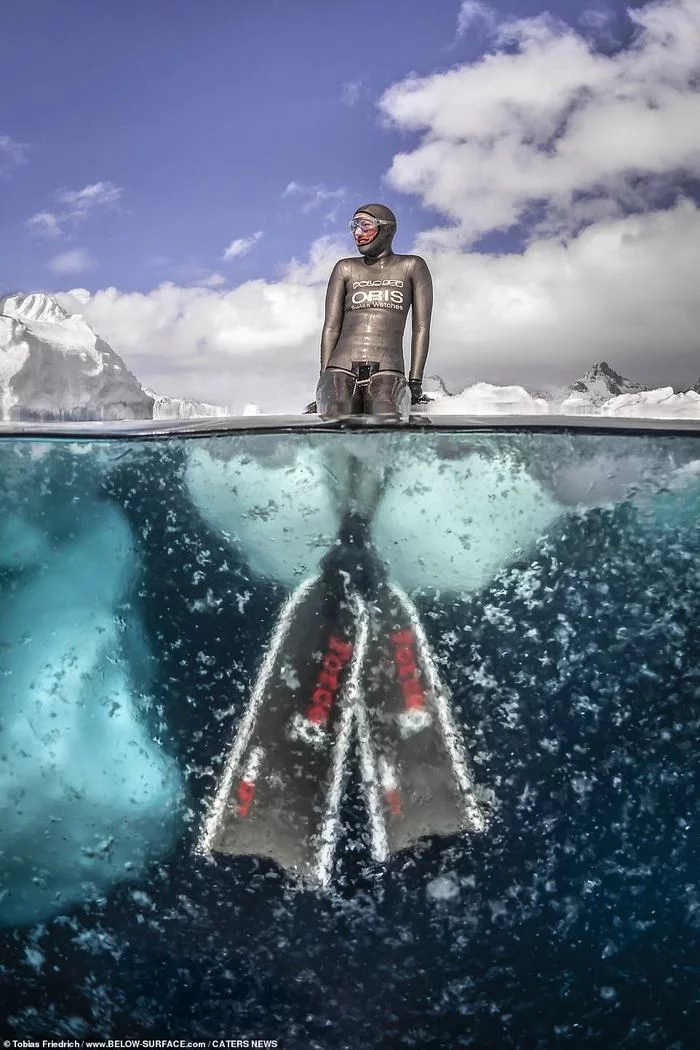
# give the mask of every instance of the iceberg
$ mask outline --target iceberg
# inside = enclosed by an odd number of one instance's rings
[[[0,603],[0,695],[2,702],[0,733],[0,848],[3,875],[0,902],[0,924],[32,922],[98,896],[116,882],[137,878],[149,861],[163,854],[170,847],[181,786],[176,764],[148,737],[143,697],[136,694],[123,655],[123,625],[117,612],[134,578],[137,558],[129,527],[118,509],[104,504],[77,537],[56,549],[34,524],[28,527],[15,515],[5,522],[3,564],[24,570],[18,586]]]

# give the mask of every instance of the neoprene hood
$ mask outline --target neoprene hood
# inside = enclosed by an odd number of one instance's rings
[[[366,213],[375,218],[393,224],[388,226],[380,226],[378,234],[368,245],[357,245],[358,251],[365,257],[373,258],[392,251],[392,243],[396,232],[397,224],[396,217],[389,207],[376,203],[371,203],[357,208],[354,215],[361,212]]]

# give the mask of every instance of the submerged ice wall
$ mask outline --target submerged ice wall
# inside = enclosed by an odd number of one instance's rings
[[[148,654],[140,616],[129,602],[139,565],[139,551],[121,509],[99,500],[95,464],[78,451],[61,454],[55,446],[38,442],[33,446],[0,443],[0,475],[4,492],[0,539],[0,849],[1,864],[0,925],[32,922],[70,909],[74,904],[94,899],[117,882],[139,878],[149,862],[169,849],[181,800],[181,777],[173,758],[155,743],[148,731],[149,696],[137,687]]]
[[[209,523],[246,558],[253,572],[291,588],[303,574],[317,572],[320,560],[335,540],[343,513],[352,502],[348,495],[348,456],[356,457],[362,474],[380,473],[384,479],[381,499],[372,511],[371,538],[395,581],[405,588],[472,592],[484,585],[498,568],[529,547],[564,510],[513,456],[496,457],[486,448],[475,448],[471,455],[450,457],[445,443],[426,442],[423,434],[409,434],[400,443],[380,434],[343,439],[339,436],[300,438],[293,443],[283,439],[239,442],[240,454],[220,456],[220,442],[201,442],[189,453],[185,478],[191,498]]]

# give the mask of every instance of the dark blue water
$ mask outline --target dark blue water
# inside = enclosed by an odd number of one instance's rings
[[[700,1023],[700,867],[697,812],[700,793],[696,753],[700,716],[700,531],[684,504],[670,505],[660,526],[632,504],[565,517],[526,560],[504,572],[476,598],[422,598],[420,609],[459,714],[476,776],[492,810],[488,832],[471,838],[432,839],[378,871],[369,858],[357,773],[349,785],[332,895],[300,891],[271,862],[230,858],[213,862],[192,854],[201,816],[283,595],[276,586],[260,584],[198,516],[182,487],[180,450],[143,457],[137,474],[127,465],[103,486],[102,496],[124,506],[145,553],[136,597],[146,628],[163,741],[186,774],[187,802],[177,847],[142,879],[35,927],[1,932],[2,1015],[10,1038],[72,1034],[79,1037],[283,1037],[286,1049],[500,1047],[695,1047]],[[235,597],[247,589],[252,595],[241,611]]]

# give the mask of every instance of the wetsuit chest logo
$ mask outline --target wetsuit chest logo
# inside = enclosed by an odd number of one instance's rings
[[[351,303],[351,309],[359,309],[374,307],[403,310],[404,303],[403,281],[394,279],[384,280],[362,280],[353,282],[353,293]]]
[[[351,310],[364,310],[368,308],[377,307],[381,310],[404,310],[403,281],[387,277],[385,280],[353,280],[353,297],[351,303]]]

